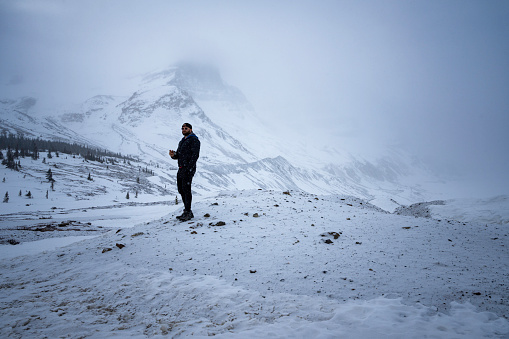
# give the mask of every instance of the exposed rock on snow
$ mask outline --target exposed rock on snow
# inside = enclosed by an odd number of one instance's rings
[[[402,215],[419,217],[430,218],[432,217],[429,206],[436,205],[444,205],[446,202],[437,200],[438,201],[424,202],[418,203],[407,206],[401,206],[397,208],[394,212],[395,214]]]

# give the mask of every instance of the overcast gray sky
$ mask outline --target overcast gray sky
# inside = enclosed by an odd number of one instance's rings
[[[226,82],[243,90],[262,118],[273,121],[275,132],[313,136],[339,148],[348,143],[366,149],[382,143],[401,143],[424,159],[441,168],[462,170],[479,178],[496,178],[491,185],[509,189],[509,0],[447,0],[415,1],[407,0],[340,1],[317,0],[301,1],[217,1],[92,0],[82,1],[47,0],[0,0],[0,98],[33,95],[48,102],[78,102],[96,94],[123,94],[129,77],[165,67],[183,59],[217,64]]]

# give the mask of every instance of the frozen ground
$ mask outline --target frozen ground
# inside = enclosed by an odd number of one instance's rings
[[[197,198],[194,205],[195,220],[188,223],[177,222],[174,218],[180,207],[169,203],[137,204],[111,209],[87,208],[85,212],[68,206],[63,218],[106,228],[96,236],[70,244],[53,237],[17,245],[1,245],[0,298],[1,337],[69,337],[78,338],[188,336],[203,337],[213,335],[226,338],[333,338],[456,338],[509,337],[509,268],[507,223],[482,223],[474,221],[416,217],[410,208],[402,215],[388,213],[361,200],[346,196],[318,196],[295,192],[250,190],[220,193],[214,196]],[[40,245],[43,240],[53,244],[23,256],[13,252],[19,246]],[[15,220],[17,213],[2,211],[2,222]],[[434,217],[440,212],[445,205],[428,205]]]

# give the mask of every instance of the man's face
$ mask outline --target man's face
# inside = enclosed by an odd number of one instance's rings
[[[182,126],[182,134],[185,136],[189,135],[190,133],[191,135],[192,130],[188,127],[186,126]]]

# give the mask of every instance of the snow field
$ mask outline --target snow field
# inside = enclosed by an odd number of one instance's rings
[[[52,251],[0,261],[0,313],[2,321],[0,337],[150,337],[154,336],[199,337],[214,335],[227,338],[325,338],[336,337],[365,338],[462,338],[507,337],[509,332],[507,296],[508,259],[506,231],[496,226],[388,214],[361,200],[345,196],[322,196],[293,192],[251,190],[224,192],[216,196],[194,200],[195,220],[183,224],[173,217],[181,212],[174,206],[166,206],[168,214],[161,218],[132,227],[123,227],[116,222],[110,232]]]
[[[121,159],[116,159],[116,164],[87,161],[80,156],[74,156],[61,153],[59,157],[54,156],[50,159],[45,159],[46,163],[42,162],[48,152],[40,152],[40,159],[34,160],[29,157],[17,159],[22,166],[19,172],[2,167],[0,169],[0,186],[2,197],[8,192],[10,198],[8,204],[0,206],[0,212],[10,212],[14,213],[44,210],[48,210],[52,207],[63,208],[81,208],[132,202],[149,202],[166,199],[163,194],[175,195],[176,189],[170,176],[171,172],[153,168],[144,163],[130,161],[131,164],[124,164]],[[51,169],[55,181],[53,191],[46,177],[48,169]],[[146,167],[157,172],[157,177],[143,172]],[[29,199],[25,196],[28,191],[32,192],[33,199]],[[126,192],[130,192],[130,200],[126,199]],[[89,172],[92,180],[87,180]],[[138,198],[134,197],[138,190]],[[21,189],[22,195],[18,196]]]

